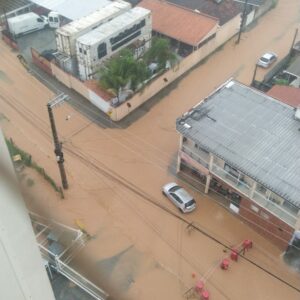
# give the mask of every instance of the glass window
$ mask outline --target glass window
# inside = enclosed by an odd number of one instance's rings
[[[102,43],[98,46],[97,51],[98,55],[98,59],[102,59],[101,58],[106,56],[107,54],[107,47],[106,43]]]
[[[183,203],[182,200],[175,194],[173,193],[171,194],[174,199],[179,203],[182,204]]]

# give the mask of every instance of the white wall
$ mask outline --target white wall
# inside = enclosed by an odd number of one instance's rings
[[[1,171],[0,180],[0,269],[0,300],[54,300],[54,296],[35,238],[31,224],[25,205],[21,196],[15,186],[11,186],[4,177]],[[14,175],[13,169],[1,130],[0,131],[0,156],[1,168],[4,164],[11,175]]]

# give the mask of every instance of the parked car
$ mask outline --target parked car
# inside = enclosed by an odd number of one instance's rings
[[[172,201],[175,206],[179,208],[181,212],[185,213],[193,211],[196,207],[196,203],[192,196],[184,189],[176,184],[177,183],[169,183],[165,185],[164,184],[162,191],[162,193]]]
[[[277,56],[276,54],[271,52],[268,52],[266,53],[260,57],[260,58],[257,63],[257,65],[263,67],[263,68],[267,68],[273,63],[277,60]]]

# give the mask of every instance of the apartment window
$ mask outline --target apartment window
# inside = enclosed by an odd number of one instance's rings
[[[84,55],[88,54],[87,53],[86,50],[83,51]]]
[[[141,31],[137,31],[137,32],[133,34],[134,35],[128,37],[120,42],[112,46],[112,51],[114,51],[122,46],[126,44],[132,40],[137,37],[141,34]]]
[[[240,172],[236,169],[232,167],[225,163],[224,170],[228,172],[231,175],[236,178],[239,178],[240,174]]]
[[[79,52],[82,53],[82,48],[79,48]]]
[[[294,215],[297,216],[298,212],[299,212],[299,208],[294,205],[290,202],[286,200],[283,203],[283,207],[289,212]]]
[[[101,58],[106,56],[107,54],[107,47],[106,43],[102,43],[98,46],[97,50],[98,54],[98,59],[102,59]]]
[[[263,185],[257,183],[256,190],[257,191],[261,194],[264,195],[266,194],[267,190]]]
[[[145,19],[144,21],[143,19],[140,23],[136,24],[120,33],[116,36],[110,39],[111,44],[113,45],[117,43],[130,35],[134,33],[139,30],[146,25]]]

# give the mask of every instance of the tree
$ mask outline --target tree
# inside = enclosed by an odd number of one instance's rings
[[[149,72],[145,63],[141,60],[135,60],[132,52],[128,49],[124,49],[120,51],[118,56],[113,58],[108,62],[106,66],[100,69],[100,85],[106,89],[110,90],[118,97],[121,91],[126,87],[135,91],[139,85],[145,81],[149,76]]]
[[[152,40],[152,45],[151,47],[144,56],[147,63],[155,62],[158,63],[159,69],[165,69],[167,61],[168,61],[172,64],[171,65],[175,63],[176,59],[177,59],[176,56],[172,50],[170,45],[170,41],[167,39],[159,37],[154,37]]]

